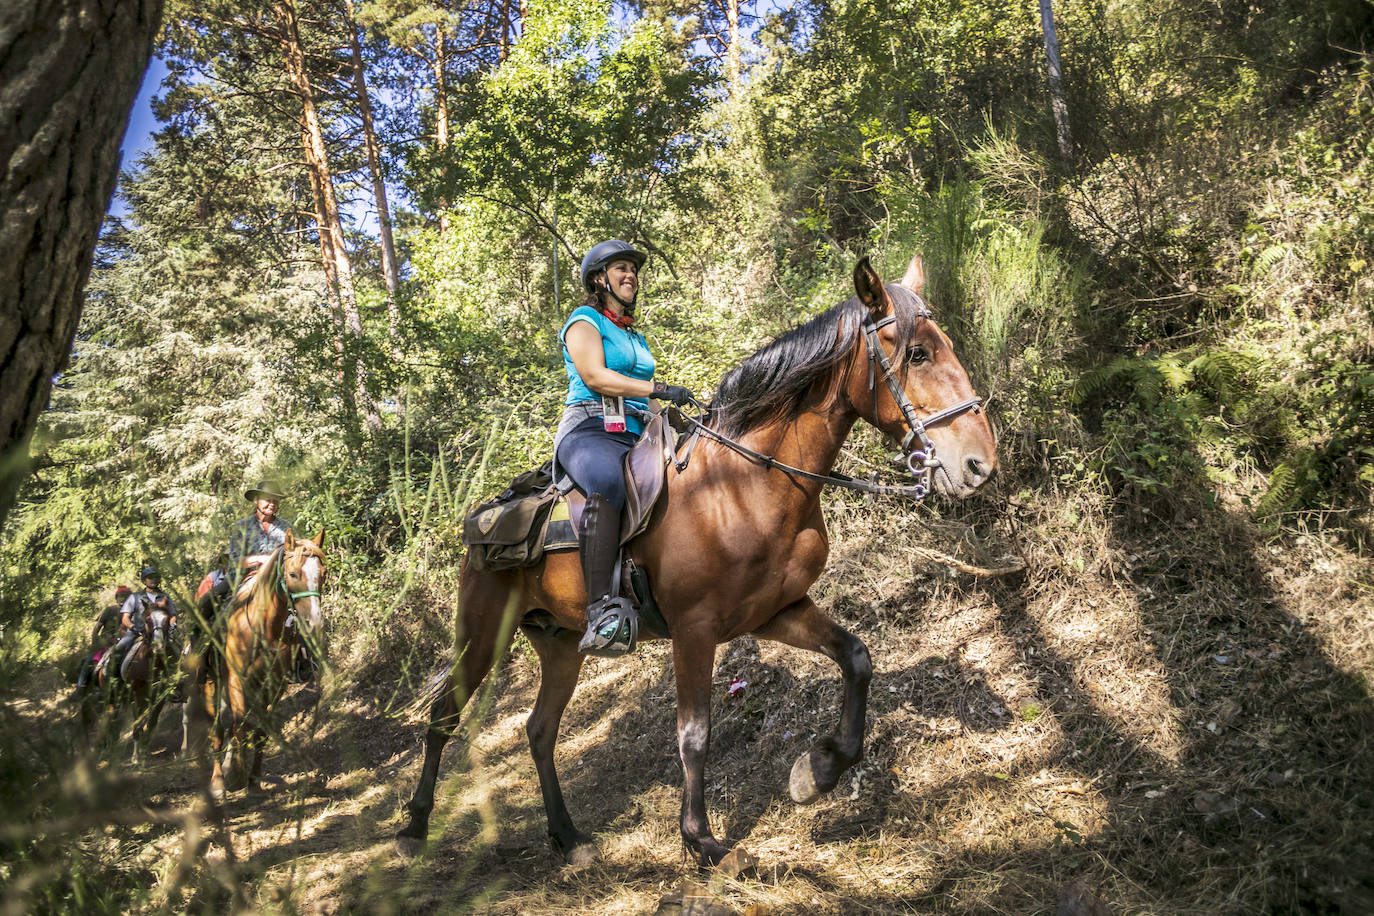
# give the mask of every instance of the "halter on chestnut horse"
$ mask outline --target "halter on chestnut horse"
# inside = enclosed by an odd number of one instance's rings
[[[266,562],[240,585],[225,625],[223,649],[212,668],[196,679],[200,698],[187,699],[198,730],[210,726],[212,761],[209,783],[212,797],[220,801],[226,790],[256,785],[261,773],[264,721],[286,687],[288,671],[302,638],[319,640],[324,632],[320,599],[325,573],[323,529],[314,539],[298,538],[289,532],[282,547],[275,549]],[[234,745],[245,740],[251,750],[251,762],[246,771]],[[187,739],[203,753],[204,738]],[[288,618],[294,613],[299,626],[288,626]],[[225,770],[231,774],[226,787]]]
[[[670,475],[646,532],[626,546],[636,564],[647,572],[672,639],[677,693],[679,747],[684,774],[680,830],[688,848],[702,864],[717,864],[728,851],[712,834],[706,815],[705,768],[709,746],[712,669],[717,645],[747,634],[824,654],[838,664],[845,685],[838,728],[795,761],[790,782],[791,797],[806,804],[834,788],[842,773],[861,759],[871,662],[863,642],[830,620],[806,593],[824,568],[829,548],[819,498],[843,443],[856,420],[863,419],[900,442],[918,481],[905,495],[920,498],[929,486],[954,499],[969,495],[990,478],[997,467],[993,434],[961,364],[918,293],[923,281],[917,257],[900,285],[884,285],[865,257],[854,269],[856,296],[765,346],[723,380],[707,418],[707,428],[688,466]],[[455,665],[431,710],[423,770],[397,843],[405,851],[426,837],[442,749],[458,724],[459,714],[519,625],[541,659],[541,685],[527,729],[554,846],[577,865],[596,858],[595,845],[573,823],[563,800],[553,758],[559,723],[584,663],[576,648],[584,626],[585,591],[577,552],[551,552],[537,566],[500,572],[462,571]]]

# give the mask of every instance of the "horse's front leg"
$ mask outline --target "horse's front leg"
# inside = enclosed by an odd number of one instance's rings
[[[143,753],[143,740],[147,725],[147,719],[149,708],[146,684],[142,689],[136,688],[132,690],[134,697],[134,722],[130,736],[131,750],[131,761],[132,765],[139,765],[142,761]]]
[[[842,773],[862,758],[868,688],[872,674],[872,666],[868,650],[859,639],[830,620],[808,596],[784,609],[764,626],[754,632],[756,636],[826,655],[839,665],[843,677],[844,691],[839,723],[834,733],[818,742],[812,749],[798,758],[793,767],[789,782],[789,794],[797,804],[810,804],[836,786]]]
[[[701,865],[717,865],[729,850],[715,839],[710,829],[705,800],[705,769],[710,740],[711,674],[716,646],[714,633],[695,634],[686,630],[675,635],[673,642],[675,678],[677,687],[678,727],[679,747],[684,776],[680,826],[684,842]]]
[[[242,746],[242,736],[246,734],[249,714],[247,706],[248,701],[244,679],[232,666],[227,666],[226,699],[220,703],[219,715],[224,721],[220,748],[216,751],[217,759],[222,751],[222,760],[216,759],[216,768],[220,774],[221,791],[236,791],[245,787],[247,780],[247,769],[244,764],[245,751]]]

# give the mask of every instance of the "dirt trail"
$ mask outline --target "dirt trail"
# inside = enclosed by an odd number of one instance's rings
[[[1087,893],[1121,912],[1374,911],[1374,706],[1368,694],[1371,563],[1314,545],[1276,555],[1259,546],[1180,545],[1172,539],[1112,544],[1079,573],[1072,557],[1046,553],[1018,580],[977,582],[938,569],[904,568],[862,551],[836,558],[818,597],[869,644],[875,662],[866,758],[819,804],[799,809],[785,795],[791,761],[835,724],[840,682],[828,661],[771,644],[742,640],[718,651],[708,801],[716,834],[760,857],[759,872],[735,880],[700,874],[684,858],[677,828],[680,785],[671,665],[666,644],[647,645],[627,661],[590,661],[563,724],[557,758],[572,816],[598,841],[604,861],[583,870],[568,869],[550,850],[523,726],[537,684],[533,654],[519,645],[490,683],[479,735],[448,745],[428,849],[411,861],[395,856],[391,839],[418,774],[421,727],[384,714],[398,688],[381,674],[356,677],[339,692],[295,687],[283,703],[287,739],[268,759],[269,792],[263,797],[230,796],[233,844],[254,907],[300,913],[674,913],[664,900],[690,879],[708,886],[716,903],[738,913],[1055,912],[1066,894]],[[174,709],[155,736],[153,757],[135,776],[149,804],[183,810],[196,798],[192,767],[177,759],[179,718]],[[132,837],[152,875],[164,874],[181,849],[181,832],[170,827]],[[36,728],[57,687],[32,686],[46,701],[11,706]]]

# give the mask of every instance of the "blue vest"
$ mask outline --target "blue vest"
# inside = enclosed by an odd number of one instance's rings
[[[613,371],[635,379],[652,380],[655,368],[655,361],[643,336],[637,332],[624,330],[600,312],[588,306],[582,306],[574,310],[560,331],[559,340],[563,343],[563,360],[570,383],[564,405],[570,405],[585,401],[600,401],[600,395],[592,391],[579,375],[566,346],[566,333],[575,322],[584,321],[596,327],[602,339],[605,366]],[[648,411],[648,400],[627,398],[625,402],[627,410],[626,426],[628,431],[637,436],[643,432],[643,424],[628,412],[632,409]]]

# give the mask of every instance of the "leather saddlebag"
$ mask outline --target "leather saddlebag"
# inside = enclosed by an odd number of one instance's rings
[[[462,541],[467,548],[469,561],[477,571],[498,571],[533,565],[542,558],[544,530],[547,526],[551,509],[560,495],[551,478],[551,462],[515,478],[508,489],[493,499],[476,506],[464,519]]]

